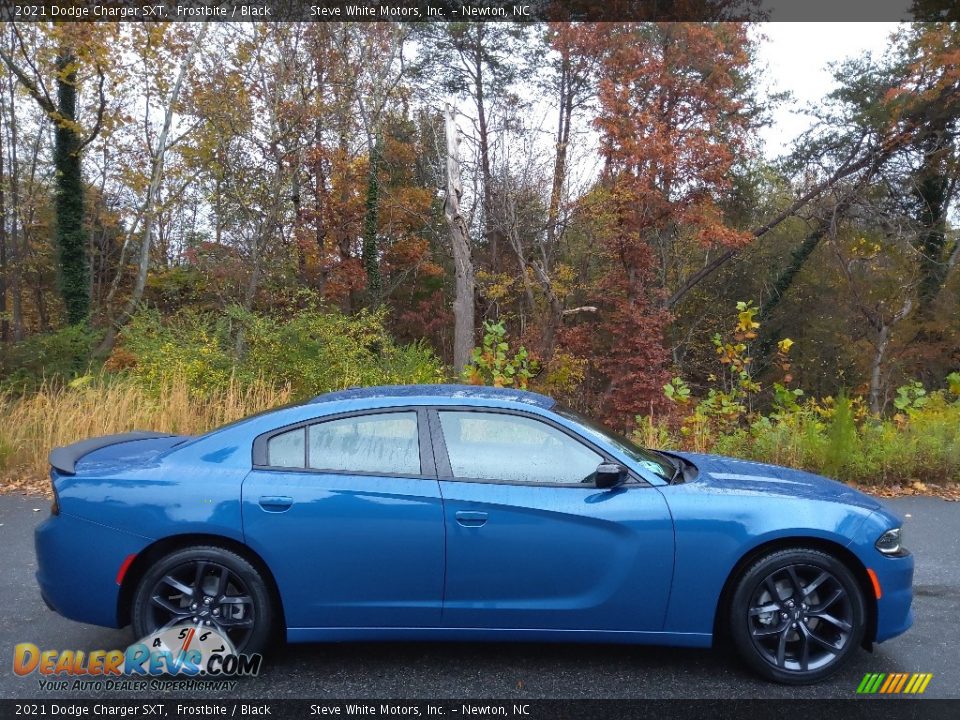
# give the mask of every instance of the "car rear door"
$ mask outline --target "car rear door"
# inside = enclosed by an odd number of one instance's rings
[[[339,415],[284,428],[259,436],[254,445],[254,467],[243,483],[243,519],[245,539],[270,566],[279,587],[290,631],[307,628],[427,627],[440,624],[444,566],[444,525],[441,500],[426,428],[426,412],[412,407]]]
[[[444,506],[447,540],[447,564],[443,623],[445,627],[529,630],[661,631],[669,597],[673,566],[674,543],[671,516],[662,494],[637,479],[614,489],[596,489],[591,476],[599,463],[611,460],[601,449],[558,424],[532,414],[480,408],[431,409],[431,426]]]

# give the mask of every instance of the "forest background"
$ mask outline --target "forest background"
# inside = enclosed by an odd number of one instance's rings
[[[351,385],[456,381],[522,387],[545,392],[648,445],[718,452],[803,467],[880,490],[955,493],[960,474],[960,254],[956,216],[960,103],[960,24],[903,23],[881,55],[849,59],[834,66],[836,87],[813,104],[811,128],[771,157],[759,140],[782,96],[765,90],[758,53],[764,26],[730,23],[512,24],[508,23],[2,24],[0,35],[0,489],[43,490],[48,449],[93,435],[139,428],[196,433],[265,408]]]

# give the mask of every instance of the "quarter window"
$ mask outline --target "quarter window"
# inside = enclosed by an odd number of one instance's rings
[[[421,471],[416,412],[395,412],[391,413],[360,415],[316,424],[307,428],[308,442],[308,466],[313,469],[343,472],[358,472],[390,475],[397,474],[419,475]]]
[[[575,484],[592,482],[597,467],[603,460],[602,456],[568,435],[543,422],[522,416],[479,412],[439,411],[440,421],[453,474],[456,478],[490,480],[521,483],[558,483]]]
[[[271,437],[267,443],[268,465],[276,467],[303,468],[305,461],[305,429],[302,427]]]

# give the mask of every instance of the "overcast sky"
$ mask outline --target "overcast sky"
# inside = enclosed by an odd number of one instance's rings
[[[773,125],[763,131],[767,157],[776,157],[789,147],[790,142],[810,126],[811,119],[803,113],[803,108],[821,99],[835,86],[828,66],[832,62],[873,53],[880,56],[888,45],[890,36],[898,27],[898,23],[796,23],[778,22],[762,24],[759,29],[768,38],[760,45],[759,60],[769,68],[765,76],[774,91],[790,91],[794,100],[785,103],[773,113]]]

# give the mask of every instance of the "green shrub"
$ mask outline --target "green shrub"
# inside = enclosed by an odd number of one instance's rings
[[[490,385],[496,387],[515,387],[525,390],[537,369],[535,362],[531,361],[525,347],[521,345],[512,357],[504,322],[485,321],[482,346],[474,348],[471,355],[471,362],[463,369],[463,378],[471,385]]]
[[[118,348],[108,365],[125,371],[149,386],[157,386],[172,375],[183,376],[194,391],[201,393],[220,390],[234,380],[244,384],[262,380],[290,388],[294,398],[303,398],[350,386],[437,382],[443,379],[443,365],[424,344],[397,345],[385,330],[383,312],[347,316],[332,310],[307,309],[287,318],[255,314],[234,307],[220,317],[186,310],[164,320],[157,311],[141,311],[124,330]]]
[[[52,332],[34,335],[20,342],[0,346],[0,391],[7,390],[16,392],[33,391],[45,382],[61,383],[69,381],[88,372],[92,351],[101,338],[84,324],[77,324]]]
[[[834,404],[833,414],[826,431],[826,445],[824,449],[823,466],[824,473],[832,477],[844,479],[859,453],[859,438],[854,420],[854,415],[850,400],[845,391],[841,391]]]
[[[702,397],[694,398],[687,383],[679,376],[663,387],[665,396],[676,405],[674,418],[646,419],[633,437],[642,444],[721,454],[804,469],[846,481],[868,484],[960,481],[960,373],[954,372],[946,377],[946,389],[930,392],[916,380],[897,389],[893,404],[898,412],[892,418],[870,416],[863,399],[841,392],[838,398],[806,399],[802,389],[788,387],[792,379],[789,354],[793,341],[784,338],[777,343],[777,354],[772,363],[782,375],[782,382],[772,381],[766,415],[757,409],[762,386],[752,377],[749,341],[756,337],[759,327],[753,302],[737,303],[738,319],[731,342],[717,334],[713,339],[721,367],[709,377],[713,384]]]
[[[758,418],[750,426],[710,437],[710,452],[804,469],[846,481],[869,485],[909,484],[916,481],[941,484],[960,481],[960,401],[951,401],[943,391],[927,393],[923,406],[889,418],[865,417],[858,421],[858,399],[842,396],[831,403],[809,400],[793,409]],[[661,446],[695,450],[695,440],[689,435],[674,436],[662,422],[658,427]],[[646,439],[653,434],[647,430]],[[636,434],[637,441],[645,439]]]

